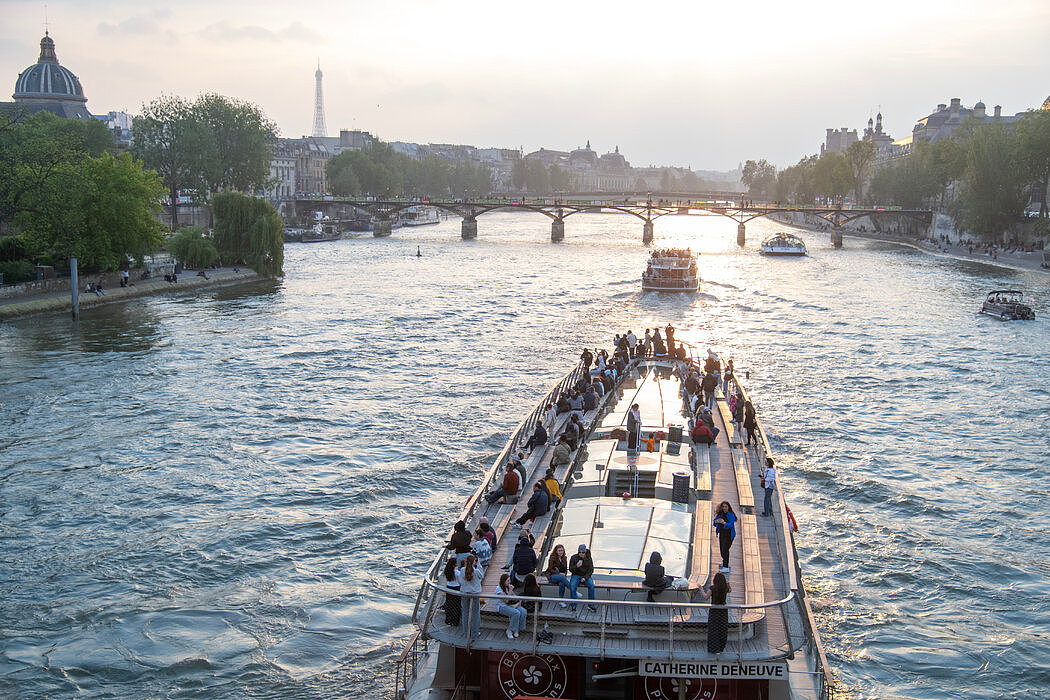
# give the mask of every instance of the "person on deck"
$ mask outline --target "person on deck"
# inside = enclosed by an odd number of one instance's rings
[[[736,516],[728,501],[723,501],[718,507],[713,521],[719,540],[720,552],[722,560],[720,571],[727,574],[730,570],[729,558],[731,545],[735,537],[735,526]]]
[[[446,624],[452,627],[458,627],[460,624],[461,608],[461,601],[459,596],[453,593],[446,593],[444,605],[445,619]],[[448,559],[443,572],[443,578],[442,583],[451,590],[458,591],[460,587],[456,576],[457,568],[457,563],[455,559]]]
[[[642,341],[641,351],[640,355],[643,357],[647,357],[651,355],[652,341],[652,337],[649,329],[647,327],[644,337]]]
[[[570,580],[570,600],[576,601],[578,585],[582,582],[588,587],[589,600],[595,600],[595,589],[593,581],[593,574],[594,568],[591,554],[585,544],[580,544],[577,553],[572,556],[569,562]],[[589,603],[588,608],[591,612],[597,612],[597,607]],[[571,605],[571,610],[576,611],[576,605],[574,601]]]
[[[707,408],[714,408],[716,399],[715,394],[716,390],[719,385],[719,376],[714,373],[707,373],[704,377],[701,383],[704,394],[704,402]]]
[[[592,363],[593,363],[594,357],[590,350],[585,347],[580,357],[583,367],[585,373],[589,373],[590,368]]]
[[[461,520],[455,523],[453,533],[449,541],[446,545],[446,548],[454,551],[457,563],[464,561],[471,552],[471,538],[466,529],[465,522]]]
[[[470,554],[464,562],[463,566],[457,569],[456,574],[461,596],[477,595],[482,593],[482,584],[484,573],[474,556]],[[472,638],[480,635],[480,599],[461,597],[461,605],[467,608],[461,616],[461,625],[465,633],[470,630]]]
[[[629,352],[629,354],[632,359],[636,357],[637,355],[638,338],[633,332],[633,330],[629,330],[626,336]]]
[[[566,436],[563,433],[554,451],[549,464],[556,468],[567,465],[571,463],[571,447]]]
[[[666,355],[666,348],[658,328],[654,330],[653,339],[653,357],[662,357]]]
[[[749,446],[753,443],[758,447],[757,434],[757,418],[755,409],[751,401],[744,401],[744,417],[743,424],[747,434],[747,438],[745,447]]]
[[[579,392],[574,390],[569,398],[570,411],[570,415],[577,415],[581,418],[583,417],[584,405],[584,398]]]
[[[543,481],[551,498],[550,508],[555,508],[561,503],[562,496],[559,483],[555,475],[555,467],[548,467]]]
[[[502,574],[498,586],[495,592],[496,598],[496,611],[509,618],[508,627],[506,633],[507,639],[513,639],[519,637],[519,632],[526,628],[527,613],[517,600],[507,599],[515,594],[510,579],[510,575]]]
[[[471,546],[473,552],[477,558],[479,565],[483,568],[487,568],[492,556],[492,550],[491,545],[485,535],[484,531],[480,527],[475,530],[474,536],[475,538]]]
[[[559,598],[565,598],[565,591],[570,587],[570,581],[568,577],[568,562],[563,544],[558,544],[550,555],[548,561],[548,565],[543,573],[551,584],[557,583],[559,587]],[[559,603],[559,607],[566,608],[566,603]]]
[[[521,481],[520,477],[512,462],[507,464],[506,471],[501,487],[485,496],[487,501],[492,504],[508,496],[514,496],[519,493]]]
[[[483,516],[479,519],[479,528],[483,533],[490,546],[490,550],[495,550],[497,541],[495,532],[492,528],[487,518]]]
[[[537,447],[545,446],[548,440],[548,434],[541,421],[537,423],[534,433],[524,446],[524,448],[530,450],[530,452]]]
[[[634,403],[627,415],[627,450],[638,450],[640,445],[641,437],[641,421],[639,404]]]
[[[662,564],[662,558],[659,552],[655,551],[651,553],[650,561],[646,564],[644,569],[645,575],[643,585],[649,588],[647,595],[647,602],[654,602],[654,595],[660,593],[672,585],[674,577],[665,574],[665,570]]]
[[[665,329],[665,334],[666,342],[669,348],[674,348],[674,337],[675,329],[669,322]]]
[[[584,412],[588,412],[597,408],[598,404],[598,396],[593,387],[593,385],[587,387],[587,389],[582,398]]]
[[[712,607],[709,611],[707,629],[707,649],[709,653],[718,654],[725,650],[728,634],[728,610],[724,608],[718,609]],[[717,573],[714,578],[711,587],[704,590],[704,598],[711,600],[712,605],[723,606],[727,604],[727,596],[731,592],[731,588],[726,578],[722,573]]]
[[[772,516],[773,512],[772,505],[772,496],[776,486],[776,472],[774,466],[774,460],[768,456],[766,460],[766,465],[762,480],[762,485],[765,491],[764,502],[764,506],[762,515],[766,517]]]
[[[549,494],[540,481],[533,485],[533,493],[528,502],[526,512],[514,522],[520,528],[525,522],[536,518],[546,514],[549,508]]]
[[[706,444],[710,446],[715,441],[715,437],[711,431],[703,421],[697,420],[691,432],[691,438],[694,444]]]
[[[521,582],[527,574],[536,572],[538,560],[533,547],[535,541],[533,536],[527,530],[523,530],[519,537],[512,556],[512,570],[515,582]]]

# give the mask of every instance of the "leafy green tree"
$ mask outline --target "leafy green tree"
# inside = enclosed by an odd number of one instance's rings
[[[1027,176],[1036,183],[1035,190],[1040,199],[1040,216],[1046,217],[1048,213],[1047,191],[1050,184],[1050,110],[1032,110],[1017,124],[1016,131],[1019,141],[1018,145]]]
[[[223,262],[229,264],[244,263],[260,274],[272,277],[282,275],[284,239],[282,223],[278,213],[267,201],[233,192],[223,192],[213,197],[212,204],[215,219],[214,234],[215,245]]]
[[[212,134],[208,142],[212,149],[203,159],[203,176],[208,192],[215,193],[223,189],[246,192],[268,189],[270,182],[270,166],[278,132],[277,124],[267,119],[256,105],[209,92],[199,97],[191,107],[191,115]]]
[[[835,152],[827,151],[815,163],[813,172],[814,182],[817,194],[829,199],[842,199],[847,195],[853,185],[853,180],[849,165],[843,155]]]
[[[873,140],[860,140],[849,145],[844,153],[845,161],[849,168],[852,189],[854,193],[854,201],[859,202],[864,201],[864,185],[871,172],[871,168],[877,156],[877,147]]]
[[[555,164],[551,164],[549,171],[549,179],[552,192],[567,192],[571,187],[571,180],[569,172]]]
[[[535,160],[528,160],[526,163],[526,190],[532,194],[547,194],[551,192],[550,174],[548,169],[539,161]]]
[[[214,243],[211,239],[205,236],[205,230],[198,226],[180,228],[167,242],[167,248],[170,253],[185,266],[189,268],[202,268],[211,266],[218,260],[219,255]]]
[[[758,161],[746,160],[742,174],[741,181],[747,188],[749,193],[755,196],[767,197],[776,182],[776,167],[763,159]]]
[[[143,106],[143,114],[134,118],[132,152],[159,175],[171,201],[171,230],[177,229],[177,203],[180,190],[193,190],[203,197],[207,191],[206,170],[216,151],[215,135],[195,113],[192,104],[179,96],[163,96]]]
[[[1025,190],[1029,183],[1023,169],[1017,166],[1022,160],[1019,150],[1020,139],[1007,131],[1001,124],[989,124],[975,130],[965,144],[966,167],[951,206],[958,227],[979,237],[993,239],[1022,218],[1026,201]]]
[[[526,163],[524,158],[519,158],[514,161],[512,173],[512,180],[514,188],[519,190],[526,186]]]

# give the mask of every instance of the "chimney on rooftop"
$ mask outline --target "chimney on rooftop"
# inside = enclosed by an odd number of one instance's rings
[[[959,110],[961,105],[961,98],[951,98],[951,112],[956,114]]]
[[[1001,114],[1001,109],[1002,109],[1000,105],[996,105],[994,108],[994,116],[997,121],[1000,118]]]
[[[946,109],[947,105],[943,103],[941,103],[937,105],[937,110],[938,112],[943,111]]]

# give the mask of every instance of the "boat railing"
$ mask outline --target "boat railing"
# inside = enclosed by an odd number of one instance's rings
[[[419,670],[420,659],[428,654],[428,639],[417,630],[406,643],[396,662],[393,698],[397,700],[402,700],[407,697],[408,690],[416,678]]]
[[[707,627],[707,615],[711,609],[726,609],[731,619],[730,629],[736,631],[736,638],[728,639],[725,648],[716,657],[721,660],[732,658],[741,661],[788,659],[809,645],[802,603],[793,591],[781,599],[752,605],[740,604],[717,605],[710,603],[678,602],[655,602],[605,599],[577,600],[578,605],[595,605],[598,617],[582,621],[560,615],[545,615],[542,610],[550,610],[566,599],[551,597],[531,597],[490,594],[464,594],[450,589],[429,576],[423,579],[428,603],[414,613],[414,621],[424,636],[468,649],[479,647],[506,648],[501,633],[491,644],[478,638],[479,630],[474,629],[475,609],[485,601],[513,601],[536,604],[540,613],[529,613],[529,643],[532,654],[547,648],[557,652],[559,645],[556,640],[546,644],[539,642],[538,632],[551,627],[554,632],[566,624],[593,627],[598,631],[592,646],[580,645],[580,638],[591,639],[575,630],[568,632],[573,638],[572,646],[575,651],[602,658],[611,657],[633,658],[644,657],[683,661],[716,658],[715,654],[684,643],[687,635],[697,642],[696,632]],[[744,622],[747,611],[761,611],[762,617],[778,616],[784,621],[782,633],[770,637],[767,625],[767,643],[752,642],[752,623]],[[436,619],[440,612],[438,593],[459,597],[462,623],[454,628]],[[647,617],[643,626],[635,622],[632,610],[643,609]],[[654,608],[666,612],[666,623],[654,622],[661,615],[652,613]],[[640,641],[634,646],[623,644],[624,633]],[[610,587],[603,589],[619,594],[625,589]],[[651,643],[660,639],[667,644],[662,648]]]

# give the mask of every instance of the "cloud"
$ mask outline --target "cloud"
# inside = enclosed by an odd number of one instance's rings
[[[98,25],[98,33],[104,36],[127,36],[156,34],[160,32],[160,28],[153,19],[142,16],[138,16],[129,18],[116,24],[112,23],[103,22]]]
[[[208,41],[246,41],[278,42],[289,41],[312,42],[322,39],[320,35],[299,22],[274,30],[256,25],[234,26],[225,21],[208,25],[198,33]]]

